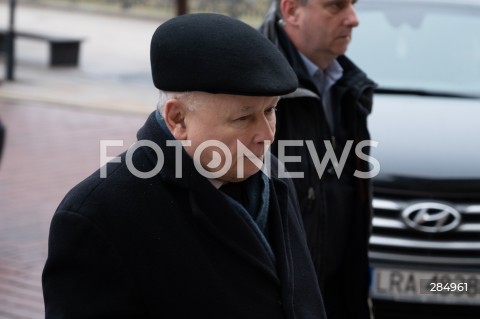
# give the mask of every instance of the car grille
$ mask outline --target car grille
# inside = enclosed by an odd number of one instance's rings
[[[370,258],[378,260],[386,260],[390,262],[455,265],[471,266],[472,267],[480,265],[480,201],[473,203],[461,200],[441,201],[429,199],[388,196],[377,196],[373,201],[374,215],[372,223],[372,235],[370,239]],[[433,231],[427,232],[413,228],[403,216],[406,209],[421,203],[440,203],[457,211],[460,215],[459,222],[453,229],[442,232]],[[433,221],[431,225],[437,223],[450,223],[449,219],[440,221]]]

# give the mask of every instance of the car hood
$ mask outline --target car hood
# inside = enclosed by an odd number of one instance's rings
[[[383,188],[424,192],[475,193],[480,197],[480,100],[473,99],[377,94],[374,101],[374,108],[369,120],[371,139],[378,142],[377,146],[372,148],[371,154],[380,164],[380,172],[374,179],[374,185],[378,188]]]

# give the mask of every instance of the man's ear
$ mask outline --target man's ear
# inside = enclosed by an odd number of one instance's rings
[[[298,10],[300,6],[299,0],[281,0],[280,9],[282,13],[283,19],[286,23],[293,25],[296,25],[298,21]]]
[[[182,102],[177,99],[171,99],[166,102],[165,107],[165,122],[168,128],[174,137],[178,140],[185,140],[187,136],[185,121],[186,112],[188,111],[186,107]]]

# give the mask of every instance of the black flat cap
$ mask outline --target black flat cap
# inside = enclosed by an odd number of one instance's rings
[[[158,27],[152,37],[150,54],[152,74],[154,85],[160,90],[181,92],[190,91],[202,91],[212,93],[221,93],[238,95],[267,96],[283,95],[294,91],[297,87],[297,78],[287,61],[273,44],[252,27],[240,21],[224,15],[208,13],[182,15],[169,20]]]

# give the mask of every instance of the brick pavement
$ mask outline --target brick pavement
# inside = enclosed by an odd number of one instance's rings
[[[0,319],[37,319],[45,317],[41,287],[41,274],[46,257],[48,230],[51,217],[56,207],[67,191],[90,173],[99,167],[99,139],[125,139],[124,147],[110,147],[108,155],[113,156],[125,149],[134,142],[137,129],[143,124],[146,116],[142,114],[111,112],[27,102],[16,102],[2,100],[0,104],[0,116],[7,127],[7,136],[3,159],[0,165]]]

